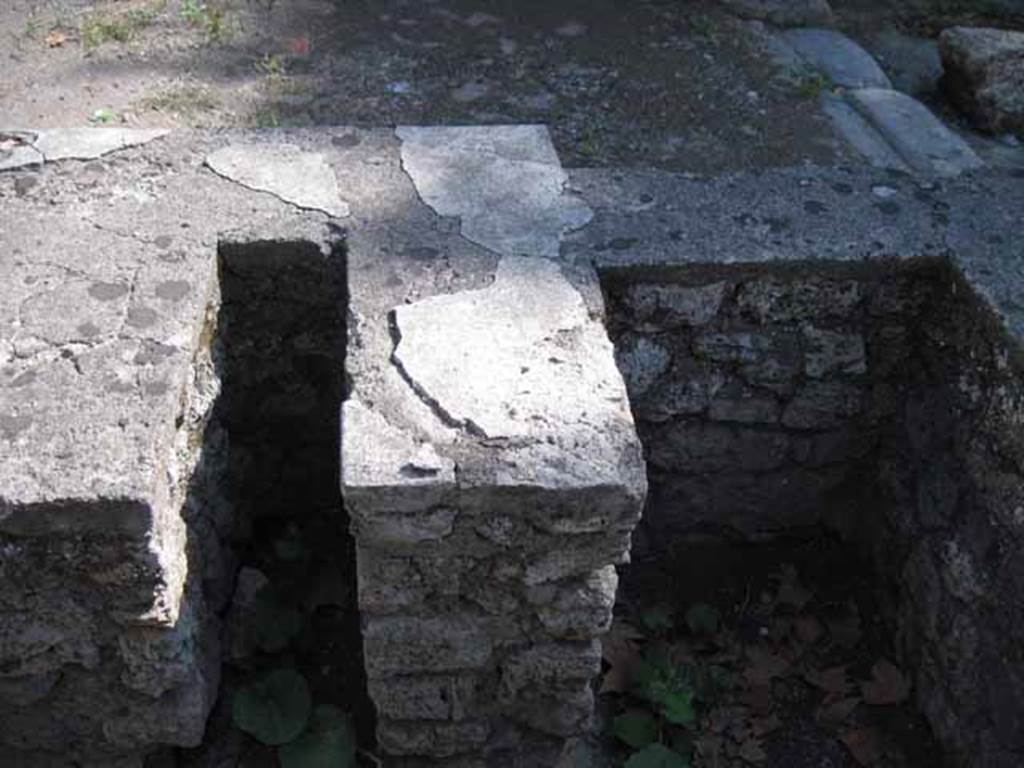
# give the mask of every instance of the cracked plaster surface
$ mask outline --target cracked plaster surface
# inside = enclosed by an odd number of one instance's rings
[[[509,476],[550,485],[622,483],[624,459],[637,445],[623,380],[616,366],[611,345],[601,320],[590,315],[581,295],[562,272],[556,261],[508,256],[500,261],[493,284],[487,288],[436,296],[395,308],[394,317],[397,341],[392,358],[415,393],[449,425],[459,427],[474,438],[507,448]]]
[[[90,160],[121,149],[146,143],[167,135],[171,131],[163,129],[88,128],[64,128],[40,130],[0,130],[0,171],[68,159]]]
[[[341,196],[336,176],[323,154],[307,152],[292,144],[269,143],[265,144],[236,144],[217,150],[207,157],[206,164],[216,173],[248,188],[272,194],[282,200],[302,208],[319,211],[335,217],[347,217],[350,212],[349,205]]]
[[[567,233],[585,226],[592,216],[589,206],[566,190],[567,174],[562,168],[545,126],[485,126],[481,127],[399,127],[396,132],[401,142],[402,164],[423,201],[441,215],[460,217],[462,236],[501,255],[558,257],[561,238]]]

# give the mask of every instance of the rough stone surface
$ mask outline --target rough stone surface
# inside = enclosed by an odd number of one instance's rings
[[[561,235],[586,225],[591,215],[585,204],[567,193],[564,188],[567,177],[562,169],[547,131],[543,126],[498,126],[438,128],[400,127],[397,132],[402,142],[402,163],[422,199],[442,216],[459,216],[463,236],[501,255],[557,256]]]
[[[430,400],[446,419],[488,439],[535,440],[559,423],[586,424],[595,430],[594,439],[601,440],[601,413],[594,410],[595,401],[622,401],[621,380],[613,362],[611,347],[602,330],[592,324],[582,298],[552,261],[523,258],[502,259],[492,286],[483,290],[431,298],[395,309],[395,324],[399,340],[395,349],[395,360],[423,398]],[[624,416],[612,413],[613,420]]]
[[[939,47],[944,73],[943,85],[950,98],[981,129],[996,133],[1014,132],[1024,135],[1024,32],[987,28],[954,27],[943,31],[939,39]]]
[[[782,33],[783,38],[809,65],[823,73],[835,85],[847,88],[891,88],[891,83],[872,56],[851,39],[841,33],[828,29],[802,28],[789,30]]]
[[[719,221],[706,221],[709,201],[686,182],[671,196],[657,174],[628,177],[580,171],[573,178],[596,211],[585,248],[608,265],[604,277],[613,339],[635,350],[643,338],[663,351],[656,376],[623,370],[649,461],[651,491],[634,558],[667,557],[666,542],[724,527],[753,539],[818,525],[833,527],[869,554],[885,584],[889,626],[906,642],[906,667],[916,670],[916,698],[943,743],[968,766],[1015,765],[1021,760],[1019,721],[1018,664],[1004,643],[1024,618],[1009,593],[1020,555],[1020,441],[1014,435],[1021,416],[1020,315],[997,283],[1015,280],[1013,246],[1000,233],[1019,227],[1009,209],[984,223],[986,204],[1020,206],[1024,200],[1013,176],[997,192],[984,181],[945,182],[967,194],[937,209],[923,199],[929,184],[894,175],[790,176],[722,181],[723,199],[751,196],[754,205],[733,207]],[[918,234],[918,240],[886,253],[926,256],[932,239],[949,257],[860,263],[869,251],[839,250],[825,262],[813,256],[826,242],[838,247],[860,225],[866,240],[879,231],[859,207],[860,200]],[[719,313],[698,324],[660,327],[634,299],[639,294],[727,282]],[[759,185],[785,197],[787,177],[806,205],[780,228],[778,202],[760,203]],[[709,233],[680,238],[676,215],[701,210]],[[634,237],[635,247],[613,253],[605,247],[612,231],[616,237]],[[747,232],[710,233],[729,220],[749,226]],[[641,213],[629,208],[641,193],[656,202]],[[825,215],[833,235],[815,240],[816,224]],[[729,265],[726,255],[742,247],[748,260]],[[620,354],[620,365],[645,365],[645,358]],[[680,409],[681,379],[693,394]],[[996,621],[983,605],[1000,606]],[[903,193],[917,188],[914,204]]]
[[[352,293],[359,314],[388,323],[393,341],[390,358],[378,361],[400,370],[406,404],[385,415],[356,397],[376,400],[381,394],[368,387],[344,403],[342,415],[342,479],[357,544],[360,606],[365,620],[364,645],[371,694],[378,705],[378,741],[389,754],[441,759],[486,754],[492,763],[585,731],[594,705],[587,683],[597,669],[593,641],[610,626],[617,582],[614,564],[624,562],[646,487],[637,440],[610,341],[585,297],[595,289],[593,273],[572,271],[544,258],[503,257],[488,287],[440,294],[408,304],[375,306],[372,294]],[[445,438],[428,438],[402,416],[421,402],[447,431]],[[355,364],[365,364],[365,352],[355,349]],[[536,671],[549,660],[552,673]]]
[[[325,237],[321,222],[279,201],[261,197],[202,170],[203,140],[173,134],[143,146],[125,147],[144,137],[124,132],[36,132],[30,137],[47,159],[96,158],[91,162],[58,167],[45,161],[29,178],[1,173],[0,274],[8,288],[0,314],[0,686],[9,693],[0,698],[0,762],[31,765],[74,764],[115,765],[135,760],[160,745],[196,746],[217,693],[221,657],[218,612],[228,604],[232,575],[219,550],[231,518],[218,497],[223,460],[209,420],[220,386],[210,344],[218,298],[216,247],[222,232],[246,238],[248,216],[270,237],[295,236],[317,242]]]
[[[336,176],[323,155],[318,153],[303,152],[299,147],[289,144],[273,143],[265,144],[231,145],[211,153],[206,160],[207,165],[217,173],[252,189],[270,193],[285,201],[310,210],[318,210],[336,217],[349,216],[349,206],[341,197]]]
[[[833,12],[827,0],[721,0],[722,5],[728,10],[744,18],[759,20],[786,27],[817,26],[828,26],[834,22]]]
[[[854,106],[875,128],[913,170],[923,174],[942,176],[952,176],[982,167],[983,163],[966,142],[947,127],[922,104],[911,97],[894,90],[866,88],[849,92],[849,98]]]
[[[342,410],[342,482],[356,543],[369,688],[378,708],[378,741],[388,754],[451,761],[483,759],[491,766],[530,760],[534,749],[557,751],[561,741],[588,727],[594,702],[587,686],[597,669],[594,640],[609,627],[617,580],[614,565],[625,561],[647,484],[623,381],[603,324],[599,287],[594,272],[542,258],[557,255],[562,235],[588,218],[587,208],[563,191],[565,177],[545,136],[527,129],[399,129],[405,198],[388,207],[421,223],[400,226],[408,246],[387,245],[421,267],[403,272],[409,284],[388,281],[377,232],[350,240],[350,295],[359,330],[346,361],[355,388]],[[453,274],[472,275],[474,282],[452,285]],[[457,228],[442,216],[460,216]]]

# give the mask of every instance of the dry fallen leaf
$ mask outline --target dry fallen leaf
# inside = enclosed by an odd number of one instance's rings
[[[58,28],[52,30],[45,36],[44,41],[50,48],[62,46],[68,39],[66,32]]]
[[[882,757],[882,749],[877,735],[871,728],[857,728],[846,731],[841,735],[840,739],[860,765],[869,768],[878,764]]]
[[[740,747],[737,753],[739,757],[748,762],[755,763],[763,762],[767,757],[767,755],[759,743],[755,740],[751,739],[744,742]]]
[[[804,673],[805,679],[814,686],[830,694],[844,695],[849,687],[845,666],[837,666],[825,670],[811,669]]]
[[[861,683],[861,689],[865,703],[873,705],[888,705],[901,703],[908,697],[910,690],[910,684],[898,667],[883,658],[876,662],[871,671],[872,680]]]
[[[850,697],[833,701],[822,705],[817,712],[817,720],[824,725],[829,726],[836,727],[844,723],[854,711],[861,700],[856,697]]]
[[[747,650],[748,664],[743,673],[750,687],[759,687],[768,686],[772,678],[778,677],[784,674],[790,666],[790,662],[778,655],[771,653],[759,648],[754,647]]]
[[[782,720],[774,713],[765,717],[759,717],[751,720],[752,730],[757,737],[763,736],[776,730],[782,726]]]

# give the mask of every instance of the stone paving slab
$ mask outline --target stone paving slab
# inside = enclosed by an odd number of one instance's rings
[[[821,100],[822,109],[828,115],[839,134],[850,144],[872,165],[879,168],[888,168],[910,173],[911,169],[868,121],[844,99],[831,94],[824,94]]]
[[[2,130],[0,138],[6,135],[17,140],[16,145],[5,151],[0,148],[0,170],[10,169],[47,162],[71,159],[87,160],[96,158],[114,151],[149,142],[168,134],[167,129],[89,128],[62,128],[38,130]]]
[[[578,169],[571,171],[571,185],[595,212],[589,227],[568,237],[563,245],[563,257],[608,269],[681,264],[699,265],[811,263],[842,265],[874,260],[928,258],[949,259],[966,274],[1015,337],[1024,341],[1024,312],[1017,297],[1021,289],[1022,270],[1017,249],[1024,213],[1024,187],[1021,171],[996,169],[956,179],[933,180],[881,169],[859,168],[798,168],[702,179],[658,171],[627,171],[607,169]]]
[[[833,84],[847,88],[892,88],[891,83],[872,56],[847,36],[833,30],[816,28],[800,28],[783,31],[781,35],[784,41],[795,50],[798,55],[811,66],[826,75]]]
[[[584,226],[591,216],[589,210],[563,191],[566,177],[544,126],[492,126],[443,128],[399,127],[396,134],[402,141],[402,166],[413,180],[422,199],[441,216],[460,216],[462,233],[468,239],[502,255],[557,256],[559,239],[564,233]]]
[[[896,151],[906,163],[919,173],[942,176],[952,176],[982,167],[983,163],[966,142],[946,126],[925,106],[911,97],[897,91],[872,88],[853,90],[848,96],[852,104],[876,129]]]

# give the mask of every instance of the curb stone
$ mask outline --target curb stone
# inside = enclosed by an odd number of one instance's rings
[[[898,169],[929,176],[953,176],[983,167],[984,163],[965,141],[942,122],[924,105],[909,95],[893,89],[888,78],[869,53],[847,36],[831,30],[811,28],[780,31],[775,37],[779,44],[792,50],[795,55],[845,90],[844,96],[826,95],[820,103],[839,134],[875,167]]]

